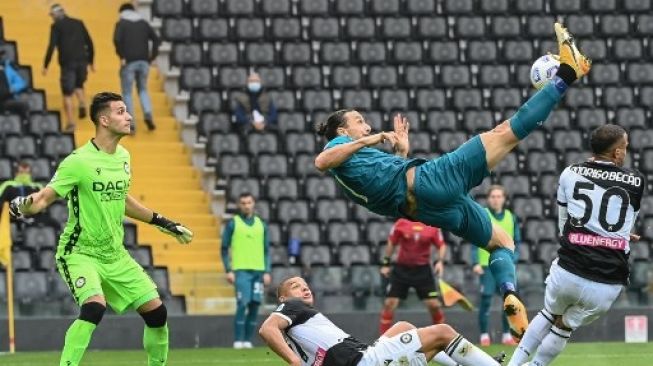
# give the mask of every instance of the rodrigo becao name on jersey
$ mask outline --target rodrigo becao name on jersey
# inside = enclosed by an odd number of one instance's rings
[[[321,313],[300,299],[294,298],[280,304],[273,314],[281,317],[288,321],[289,325],[285,330],[285,337],[289,347],[301,358],[303,366],[355,366],[361,359],[364,351],[368,346],[355,339],[334,324]]]
[[[615,284],[627,284],[629,273],[628,263],[630,234],[640,208],[640,203],[646,184],[644,176],[638,171],[619,167],[610,162],[589,161],[568,166],[560,176],[557,196],[558,204],[567,207],[567,218],[561,237],[561,246],[558,252],[560,266],[573,273],[596,282]]]

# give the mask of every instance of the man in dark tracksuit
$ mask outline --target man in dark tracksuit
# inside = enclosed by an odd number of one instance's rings
[[[75,125],[73,118],[73,93],[77,97],[79,105],[78,119],[86,118],[86,105],[83,87],[87,77],[87,68],[94,72],[93,60],[95,55],[92,41],[86,28],[81,20],[73,18],[67,16],[62,6],[58,4],[53,4],[50,10],[50,15],[54,21],[51,27],[50,38],[43,67],[42,74],[46,76],[55,46],[58,50],[58,59],[61,70],[60,80],[62,93],[64,97],[64,109],[67,122],[66,130],[70,132],[74,131]]]
[[[146,125],[149,130],[155,130],[152,114],[152,104],[147,89],[147,82],[150,63],[157,58],[160,40],[151,26],[134,8],[131,3],[124,3],[119,9],[120,19],[116,25],[114,33],[114,44],[121,63],[120,73],[122,93],[128,112],[133,116],[135,116],[132,95],[132,86],[135,80]],[[132,132],[134,132],[134,122],[133,118],[132,123]]]

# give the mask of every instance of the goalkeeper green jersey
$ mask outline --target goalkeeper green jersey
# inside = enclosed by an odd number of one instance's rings
[[[74,151],[62,161],[48,186],[55,190],[58,195],[68,200],[69,218],[58,243],[57,258],[72,253],[83,254],[106,263],[113,262],[128,254],[123,244],[123,220],[125,213],[125,204],[130,184],[130,156],[128,151],[119,144],[114,154],[108,154],[97,147],[92,140]]]

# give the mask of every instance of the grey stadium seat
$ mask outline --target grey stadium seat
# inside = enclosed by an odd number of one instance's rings
[[[466,141],[468,137],[466,133],[462,132],[453,132],[445,131],[440,133],[437,140],[438,144],[438,148],[440,152],[444,153],[452,151],[461,145]]]
[[[11,136],[6,139],[5,144],[5,156],[14,158],[15,159],[19,159],[25,157],[32,157],[36,155],[36,143],[34,139],[30,136],[19,137],[15,136]]]
[[[163,38],[169,41],[183,41],[188,40],[192,38],[193,31],[193,27],[190,19],[182,19],[164,18],[162,26],[162,38]]]
[[[430,15],[435,13],[435,0],[406,0],[406,13],[411,14]]]
[[[552,139],[554,149],[560,152],[565,152],[569,150],[573,150],[581,148],[583,146],[582,137],[579,131],[573,130],[568,131],[554,131]]]
[[[228,15],[242,15],[244,16],[251,15],[254,13],[254,0],[226,0],[226,4],[225,9]]]
[[[528,221],[525,226],[525,238],[533,243],[545,241],[553,242],[558,240],[558,233],[559,229],[556,221],[552,220],[545,220],[537,219]]]
[[[497,43],[491,40],[479,41],[474,41],[469,42],[468,47],[468,57],[469,61],[476,63],[491,63],[497,60]]]
[[[352,265],[367,265],[371,263],[371,257],[370,252],[367,246],[356,246],[344,245],[339,250],[339,260],[342,265],[346,267],[350,267]]]
[[[507,188],[507,192],[512,199],[515,195],[528,196],[530,195],[530,187],[531,185],[528,176],[522,175],[513,176],[509,175],[505,175],[500,178],[500,184]]]
[[[257,171],[259,175],[264,177],[273,176],[286,176],[288,173],[288,166],[286,156],[282,154],[275,154],[273,155],[264,155],[260,156],[257,162]]]
[[[272,223],[268,223],[268,238],[271,245],[275,246],[280,245],[282,241],[281,230],[281,229],[278,224]]]
[[[47,283],[46,274],[43,272],[18,272],[14,274],[14,285],[16,298],[20,301],[30,301],[44,298],[47,294]]]
[[[283,223],[288,223],[292,221],[300,221],[304,223],[309,220],[309,214],[308,205],[306,201],[300,200],[283,200],[278,203],[277,207],[278,217],[279,221]],[[310,225],[303,224],[303,227],[307,227]],[[292,237],[292,232],[290,234]]]
[[[642,42],[638,39],[616,39],[613,46],[613,51],[614,55],[617,60],[631,61],[636,61],[642,58],[643,52],[643,47]]]
[[[303,113],[295,112],[283,112],[278,114],[278,123],[277,127],[282,134],[293,131],[300,132],[305,130],[308,125],[305,117]]]
[[[129,253],[140,266],[147,268],[152,266],[152,259],[151,254],[149,248],[145,247],[138,247],[140,248],[129,249]]]
[[[510,76],[509,71],[507,66],[501,65],[484,65],[480,67],[479,78],[479,86],[502,86],[509,85],[510,80]]]
[[[640,108],[624,108],[626,107],[617,109],[616,120],[616,124],[628,129],[635,127],[639,127],[644,128],[646,124],[646,118],[644,109]]]
[[[206,41],[223,41],[228,38],[229,34],[229,29],[230,27],[226,19],[212,19],[206,18],[204,19],[200,19],[199,24],[198,30],[200,39]],[[190,38],[190,36],[188,36],[182,39]]]
[[[190,14],[191,14],[197,17],[207,17],[214,16],[218,14],[219,6],[218,2],[211,0],[190,0],[189,5]]]
[[[267,197],[273,201],[276,201],[282,198],[295,199],[299,196],[298,183],[294,178],[270,178],[266,185]]]
[[[505,156],[503,160],[500,161],[493,171],[498,174],[506,173],[510,174],[514,174],[518,172],[519,167],[517,154],[513,152]]]
[[[653,63],[631,63],[627,70],[627,77],[628,81],[632,84],[653,84]]]
[[[319,293],[336,293],[340,291],[342,287],[343,273],[342,269],[337,267],[319,267],[312,270],[311,281],[311,287],[315,289]]]
[[[429,153],[433,151],[431,144],[431,137],[429,133],[425,132],[415,132],[411,134],[411,151],[414,153]]]
[[[59,119],[58,114],[52,113],[32,113],[29,118],[28,127],[28,131],[33,134],[40,135],[48,133],[59,133],[60,122]]]
[[[604,89],[603,100],[605,106],[609,108],[624,107],[630,107],[634,106],[634,97],[632,88],[628,87],[609,87]]]
[[[37,91],[26,91],[18,94],[17,99],[27,103],[29,107],[30,112],[41,112],[46,109],[45,100],[45,95],[43,91]]]
[[[518,108],[522,105],[523,101],[521,94],[520,89],[514,88],[497,88],[492,90],[491,106],[497,110],[503,110],[509,108]]]
[[[269,65],[275,63],[275,49],[273,43],[248,43],[245,48],[245,60],[248,64],[255,65]],[[233,48],[234,52],[237,48]],[[269,86],[267,83],[263,85]]]
[[[603,125],[607,123],[607,114],[605,110],[600,108],[580,108],[578,111],[576,120],[578,126],[579,126],[587,131],[591,131],[597,127]]]
[[[459,60],[459,47],[457,42],[451,41],[439,41],[437,42],[432,42],[429,47],[430,53],[429,51],[430,60],[436,63],[453,63]]]
[[[204,112],[204,111],[221,112],[221,108],[222,104],[220,93],[216,91],[196,91],[191,94],[191,101],[190,105],[192,113],[198,114]]]
[[[65,203],[60,201],[58,202],[54,202],[48,209],[48,213],[51,219],[61,224],[64,224],[68,220],[69,212],[67,207]]]
[[[572,150],[565,153],[564,160],[564,164],[562,164],[566,167],[571,165],[572,164],[580,163],[586,161],[591,155],[588,151],[584,151]]]
[[[441,72],[443,85],[448,86],[468,86],[471,82],[471,73],[468,66],[462,65],[458,65],[454,66],[444,65]]]
[[[272,29],[271,33],[274,40],[293,40],[301,37],[301,25],[299,19],[289,18],[277,18],[272,20]]]
[[[651,2],[647,0],[625,0],[624,3],[624,8],[629,11],[637,13],[651,9]]]
[[[485,13],[496,14],[501,14],[507,11],[509,7],[508,0],[487,0],[479,3],[480,8],[481,12]]]
[[[379,275],[379,267],[375,266],[363,266],[353,265],[350,273],[351,281],[351,288],[355,291],[361,291],[366,294],[379,292],[381,284],[381,278]]]
[[[227,189],[229,202],[237,202],[241,193],[249,193],[257,198],[261,197],[261,189],[258,180],[253,178],[240,178],[236,177],[229,180],[228,188]]]
[[[492,25],[491,23],[492,34],[497,38],[506,38],[519,37],[522,33],[520,23],[520,19],[516,16],[497,16],[492,18]]]
[[[583,87],[578,88],[572,88],[568,91],[565,99],[567,106],[574,108],[581,107],[594,107],[594,93],[591,88]]]
[[[543,218],[544,210],[542,202],[539,198],[516,198],[513,203],[514,211],[517,216],[522,220],[527,220],[525,219],[532,218],[539,219]]]
[[[57,238],[55,230],[51,227],[47,226],[28,226],[24,231],[24,245],[29,248],[33,248],[37,249],[44,248],[55,248],[57,245]]]
[[[340,24],[338,18],[322,17],[311,18],[310,27],[310,33],[311,39],[320,40],[324,39],[333,40],[338,40],[340,35]],[[310,1],[317,3],[322,3],[320,2],[316,2],[312,0],[305,0]]]
[[[544,0],[521,0],[516,2],[516,8],[517,12],[522,13],[533,13],[538,14],[543,12],[544,8]]]
[[[32,264],[32,259],[29,251],[20,250],[18,251],[12,251],[12,264],[14,270],[29,270],[33,267]]]
[[[363,40],[370,39],[374,39],[376,32],[375,27],[375,23],[373,18],[348,18],[346,21],[346,34],[348,38],[353,39],[359,39]]]
[[[137,234],[137,228],[135,224],[131,222],[127,221],[123,221],[123,229],[124,233],[123,238],[123,242],[126,247],[135,247],[138,245]]]
[[[408,93],[403,90],[392,90],[384,89],[386,90],[381,90],[379,98],[380,108],[387,111],[397,110],[402,111],[408,109],[409,105],[409,100]]]
[[[483,17],[476,17],[462,16],[457,18],[455,27],[456,31],[456,35],[462,38],[481,38],[485,36],[486,32],[485,23]]]
[[[595,62],[598,61],[605,60],[607,57],[607,47],[605,39],[585,39],[579,41],[579,46],[587,56]]]
[[[250,40],[254,41],[262,39],[265,36],[266,30],[263,20],[259,19],[242,18],[236,20],[236,35],[239,39],[244,40]],[[233,0],[238,2],[241,0]]]
[[[332,69],[332,85],[337,88],[350,87],[359,87],[362,82],[362,78],[360,68],[355,66],[337,66]]]
[[[348,210],[347,205],[345,200],[339,199],[320,199],[317,203],[315,208],[316,212],[316,218],[322,222],[327,222],[332,220],[339,221],[346,221],[348,218]]]
[[[635,150],[648,149],[653,148],[653,130],[648,129],[646,130],[632,130],[630,136],[629,135],[632,149]]]
[[[257,70],[260,75],[262,83],[267,88],[275,89],[278,88],[283,89],[285,86],[285,82],[286,76],[283,68],[277,67],[271,66],[273,67],[262,67]]]
[[[293,83],[296,87],[303,88],[319,88],[321,85],[321,77],[322,73],[319,67],[312,67],[310,66],[306,67],[300,66],[293,69],[292,75],[292,79]]]
[[[247,82],[247,77],[248,73],[246,68],[242,67],[223,67],[219,69],[218,76],[218,85],[225,88],[230,89],[245,89]]]
[[[271,266],[286,266],[289,264],[288,251],[287,247],[273,246],[269,248],[270,262]]]
[[[394,66],[370,66],[368,73],[368,84],[371,86],[376,88],[381,87],[392,87],[398,85],[398,80],[397,71]]]
[[[570,120],[569,111],[564,109],[558,109],[551,112],[551,113],[543,125],[544,128],[550,130],[558,128],[563,129],[569,129],[570,124]]]
[[[601,33],[609,37],[613,37],[624,36],[628,35],[629,29],[629,21],[626,15],[621,14],[619,15],[603,15],[600,20],[601,29]]]
[[[421,38],[428,39],[441,39],[447,37],[447,23],[445,18],[443,17],[427,16],[429,17],[422,17],[418,18],[417,30],[416,31],[416,36]],[[418,1],[430,1],[428,0],[415,0]]]
[[[365,8],[365,0],[336,0],[335,9],[336,13],[341,14],[359,15],[363,13]]]
[[[649,15],[647,14],[645,15],[640,15],[637,17],[636,26],[636,32],[641,35],[653,35],[653,15]]]
[[[366,64],[371,64],[384,63],[386,60],[386,54],[385,45],[381,42],[359,42],[357,49],[357,56],[358,62]]]
[[[567,19],[566,24],[565,24],[573,35],[577,37],[585,37],[589,38],[594,32],[594,24],[592,16],[588,15],[570,15]]]
[[[435,78],[433,68],[429,66],[406,66],[404,73],[405,81],[405,85],[413,87],[433,87]]]
[[[550,16],[545,16],[535,15],[527,18],[526,24],[526,28],[529,38],[547,38],[552,37],[556,34],[552,25],[555,22],[554,17]],[[582,48],[584,51],[586,50]]]
[[[374,245],[381,244],[386,244],[387,240],[393,225],[393,222],[389,221],[382,221],[380,222],[372,222],[368,223],[367,227],[366,236],[367,241]]]
[[[382,216],[378,215],[359,205],[354,205],[354,217],[358,222],[365,223],[370,223],[374,221],[385,221],[386,219]]]
[[[270,98],[274,101],[276,106],[279,111],[291,111],[295,110],[295,98],[294,93],[288,90],[283,91],[269,91]]]
[[[422,48],[420,42],[396,42],[394,47],[393,56],[393,60],[397,63],[403,64],[414,63],[421,63],[422,59]]]
[[[343,42],[326,42],[321,45],[320,52],[320,61],[326,64],[346,64],[350,62],[351,58],[351,54],[350,47],[349,43]]]
[[[56,270],[55,255],[53,250],[40,250],[38,254],[37,260],[39,269],[52,272]]]
[[[398,13],[400,5],[398,0],[371,0],[370,5],[370,9],[372,13],[377,14],[388,14],[393,15]]]
[[[177,43],[173,45],[171,56],[171,63],[174,65],[199,65],[202,61],[202,52],[201,45],[197,43],[190,43],[186,44],[182,43]]]
[[[557,158],[555,153],[549,152],[533,152],[528,155],[527,162],[527,167],[528,171],[535,173],[552,173],[557,172]]]
[[[463,116],[462,121],[465,128],[469,133],[474,134],[492,129],[494,125],[494,119],[492,113],[488,111],[467,111],[463,112]]]
[[[206,89],[210,88],[212,83],[212,79],[211,70],[207,67],[183,67],[181,73],[180,82],[180,86],[184,89],[190,90],[195,89]]]
[[[6,115],[0,115],[0,135],[4,136],[9,135],[22,135],[22,124],[20,116],[11,114]]]
[[[620,82],[620,74],[619,65],[615,63],[601,64],[596,63],[592,65],[592,73],[590,74],[590,78],[593,84],[600,85],[616,84]]]
[[[310,222],[308,223],[293,223],[289,225],[288,233],[289,239],[294,239],[299,240],[303,244],[319,244],[321,241],[321,237],[319,227],[317,223]]]
[[[227,177],[240,176],[242,177],[250,175],[250,167],[249,158],[245,155],[227,155],[221,157],[218,162],[218,174]]]
[[[300,153],[307,153],[311,154],[316,152],[315,136],[314,133],[306,132],[304,133],[291,133],[286,136],[285,141],[286,151],[289,155],[294,156]]]
[[[146,270],[146,271],[156,285],[158,290],[159,294],[166,298],[170,296],[170,289],[168,276],[167,269],[163,268],[154,268]]]
[[[219,156],[223,154],[236,154],[240,152],[241,148],[240,139],[238,135],[234,133],[229,133],[225,134],[221,133],[217,133],[210,135],[209,140],[207,146],[208,153],[210,157],[215,157]]]
[[[274,219],[271,208],[270,207],[270,203],[266,200],[261,200],[259,199],[256,203],[255,213],[263,220],[267,222]]]
[[[314,111],[318,110],[327,111],[332,109],[333,102],[332,97],[330,91],[326,90],[309,90],[303,93],[303,103],[305,111]]]
[[[418,109],[422,111],[436,110],[441,110],[445,108],[446,104],[446,96],[444,91],[435,89],[421,89],[417,91],[416,100],[416,105]]]
[[[505,60],[513,62],[528,62],[534,59],[532,43],[529,41],[506,41],[504,45],[503,56]]]
[[[359,244],[361,240],[358,226],[355,223],[349,222],[344,223],[340,222],[332,222],[327,225],[326,229],[327,237],[327,241],[332,245],[339,245],[344,243]]]
[[[369,90],[346,90],[343,94],[342,107],[347,108],[356,108],[362,110],[368,110],[372,109],[372,96]]]
[[[314,154],[301,154],[296,156],[294,160],[294,173],[300,177],[313,176],[322,174],[315,168],[314,162],[315,156]]]
[[[643,106],[645,106],[653,108],[653,87],[644,87],[640,89],[640,96],[639,103]]]
[[[306,43],[287,43],[283,45],[281,53],[283,61],[288,64],[300,64],[302,65],[311,63],[311,49],[310,44]]]
[[[152,7],[153,14],[160,16],[178,16],[183,14],[184,10],[184,0],[157,0],[153,2]]]
[[[556,197],[558,184],[558,180],[559,178],[557,174],[544,174],[539,177],[537,181],[538,181],[538,193],[542,196],[552,199]]]
[[[459,14],[466,14],[470,13],[473,9],[473,0],[445,0],[443,4],[446,11],[446,13]]]
[[[12,166],[11,160],[3,158],[1,158],[0,161],[0,181],[10,180],[14,178],[14,169]]]
[[[72,135],[64,134],[59,135],[50,135],[45,137],[42,142],[43,146],[42,154],[47,157],[50,157],[57,160],[70,154],[74,149],[74,143]]]
[[[456,114],[452,111],[432,111],[427,114],[426,124],[426,128],[431,132],[438,133],[443,130],[451,132],[457,130]]]
[[[482,99],[481,92],[476,89],[455,89],[453,95],[453,102],[455,109],[459,110],[474,109],[480,109],[482,106]]]
[[[276,134],[270,133],[257,133],[253,134],[250,134],[247,139],[247,150],[250,155],[256,156],[260,154],[274,154],[279,152],[278,139]]]
[[[381,29],[381,34],[383,38],[390,39],[406,39],[410,38],[411,34],[411,22],[410,18],[401,17],[401,18],[392,17],[388,17],[383,19]]]
[[[290,14],[291,10],[291,0],[266,0],[261,3],[262,10],[264,14],[269,15],[283,15]]]
[[[589,9],[591,13],[612,12],[616,10],[617,6],[616,5],[616,0],[594,0],[596,1],[592,1],[588,2],[588,9]]]

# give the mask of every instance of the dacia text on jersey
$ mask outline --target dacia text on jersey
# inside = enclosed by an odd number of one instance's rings
[[[631,173],[627,173],[616,171],[606,171],[599,169],[591,167],[577,166],[573,166],[570,170],[580,175],[591,178],[598,179],[620,182],[634,186],[639,187],[642,183],[642,178],[636,176]]]
[[[93,192],[100,192],[100,202],[106,202],[116,200],[124,200],[126,197],[129,190],[130,184],[130,180],[120,180],[113,182],[107,182],[93,181]]]

